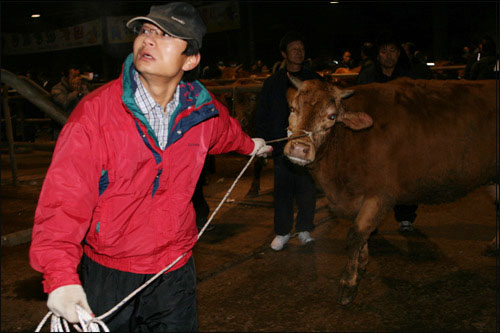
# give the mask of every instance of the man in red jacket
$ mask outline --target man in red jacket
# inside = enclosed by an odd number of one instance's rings
[[[201,60],[199,51],[206,28],[195,8],[188,4],[177,2],[159,6],[152,6],[149,15],[132,18],[126,25],[137,33],[132,52],[126,59],[120,77],[86,96],[74,110],[59,136],[52,162],[45,179],[36,211],[30,253],[31,266],[44,274],[44,291],[49,294],[47,305],[51,311],[71,322],[77,322],[76,303],[95,315],[103,314],[150,278],[183,254],[187,255],[104,322],[113,331],[196,331],[198,327],[196,305],[196,275],[191,251],[197,239],[196,219],[191,199],[207,153],[216,154],[234,151],[243,154],[266,154],[272,149],[261,139],[251,139],[241,129],[240,125],[201,83],[186,76],[196,68]],[[81,276],[76,270],[81,261]]]

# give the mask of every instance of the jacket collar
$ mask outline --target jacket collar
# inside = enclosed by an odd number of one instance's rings
[[[173,115],[169,125],[169,133],[172,132],[172,128],[176,126],[180,117],[184,118],[188,117],[193,113],[196,120],[186,122],[186,120],[183,121],[183,124],[196,124],[203,120],[200,116],[205,114],[213,116],[214,112],[204,112],[205,109],[214,107],[212,97],[203,85],[199,81],[185,82],[181,80],[179,84],[180,91],[179,104]],[[123,66],[122,77],[122,87],[123,89],[122,100],[127,107],[131,112],[147,129],[148,134],[158,143],[156,135],[142,112],[137,105],[134,98],[134,93],[137,88],[137,84],[134,78],[135,67],[133,63],[133,54],[131,53],[126,59]],[[183,132],[189,128],[183,128]],[[170,134],[169,135],[170,142]]]

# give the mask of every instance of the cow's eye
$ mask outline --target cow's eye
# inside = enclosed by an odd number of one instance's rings
[[[332,114],[328,116],[328,119],[333,120],[337,119],[336,118],[336,115],[334,114]]]
[[[295,112],[295,111],[294,107],[290,107],[290,112]]]

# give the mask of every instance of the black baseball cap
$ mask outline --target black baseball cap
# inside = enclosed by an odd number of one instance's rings
[[[195,40],[201,49],[202,43],[202,39],[206,31],[206,27],[198,11],[190,4],[183,2],[172,2],[165,5],[161,5],[151,6],[149,14],[146,16],[140,16],[133,18],[127,22],[126,26],[130,29],[133,29],[142,25],[145,21],[153,23],[166,32],[171,35],[178,38],[188,40]]]

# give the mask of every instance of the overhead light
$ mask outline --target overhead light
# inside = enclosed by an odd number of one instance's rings
[[[428,62],[427,65],[430,66],[435,66],[435,63],[431,62]]]
[[[337,4],[340,2],[336,1],[330,1],[330,4]]]
[[[42,16],[39,14],[32,14],[31,17],[34,18],[38,18]]]

